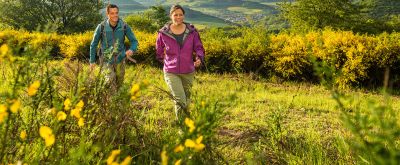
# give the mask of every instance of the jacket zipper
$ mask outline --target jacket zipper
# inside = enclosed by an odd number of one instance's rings
[[[116,28],[115,30],[113,29],[112,28],[112,32],[113,46],[113,52],[115,51],[115,46],[114,48],[115,44],[115,32]],[[118,56],[114,55],[114,53],[113,53],[113,57],[114,59],[113,64],[115,64],[116,66],[117,61],[117,57]],[[115,25],[118,26],[118,25],[119,24]],[[118,52],[118,47],[117,50]]]
[[[177,43],[179,45],[178,58],[178,72],[181,73],[180,68],[180,59],[181,49],[182,49],[184,44],[185,44],[186,39],[187,41],[187,34],[188,36],[190,32],[189,32],[183,37],[185,37],[182,43],[182,46],[181,46]],[[162,33],[166,34],[168,36],[177,42],[177,41],[174,37],[167,33],[163,31]],[[186,33],[186,30],[183,32]]]

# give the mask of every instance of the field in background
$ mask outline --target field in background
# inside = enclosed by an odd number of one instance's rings
[[[221,27],[239,23],[244,23],[248,21],[247,19],[250,18],[255,20],[262,19],[264,16],[277,13],[276,6],[276,2],[271,2],[267,0],[263,1],[243,1],[239,0],[219,1],[212,0],[192,1],[172,0],[168,0],[161,3],[168,10],[171,5],[177,3],[181,4],[186,8],[187,12],[186,19],[187,21],[197,25],[202,25],[210,27]],[[109,2],[119,5],[121,10],[121,15],[127,15],[131,13],[135,13],[142,12],[150,6],[160,4],[161,1],[152,1],[130,0],[112,0]]]

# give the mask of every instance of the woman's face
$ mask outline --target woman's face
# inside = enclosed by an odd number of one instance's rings
[[[184,17],[184,15],[182,10],[180,9],[175,10],[173,13],[171,13],[170,17],[172,21],[173,24],[175,24],[179,25],[183,23],[185,15]]]

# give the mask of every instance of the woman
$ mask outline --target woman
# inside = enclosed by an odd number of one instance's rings
[[[204,59],[205,52],[199,34],[193,25],[184,22],[185,12],[181,5],[173,5],[170,10],[170,16],[171,22],[166,24],[164,27],[159,30],[156,44],[157,58],[159,61],[164,63],[164,78],[174,97],[175,107],[175,114],[178,121],[183,119],[183,113],[188,114],[187,108],[190,103],[190,92],[194,78],[195,72],[195,67],[199,67]],[[193,53],[197,54],[194,62],[193,58]]]

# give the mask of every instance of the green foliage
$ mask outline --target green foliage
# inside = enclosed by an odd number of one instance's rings
[[[168,13],[162,5],[157,5],[159,6],[151,6],[150,9],[147,10],[142,14],[146,17],[153,21],[157,27],[161,28],[163,26],[168,22],[170,18],[169,18],[167,13]]]
[[[124,18],[124,20],[132,29],[141,31],[150,32],[154,32],[158,30],[158,26],[154,25],[154,24],[153,20],[147,18],[140,14],[136,14],[138,15],[128,15],[128,16]]]
[[[166,11],[163,6],[159,5],[161,6],[152,6],[148,9],[146,10],[142,13],[129,15],[123,19],[128,23],[126,24],[128,24],[136,30],[152,33],[157,31],[169,21],[169,17],[167,15]]]
[[[293,28],[298,31],[306,31],[320,29],[327,27],[343,30],[351,30],[357,32],[377,34],[379,33],[396,31],[400,30],[400,27],[398,23],[397,18],[400,12],[399,2],[395,0],[368,0],[364,1],[356,0],[352,1],[344,0],[299,0],[294,3],[290,2],[285,2],[280,4],[282,14],[290,23]]]
[[[294,2],[285,2],[280,4],[281,11],[283,16],[288,20],[293,28],[297,30],[311,30],[320,29],[324,28],[328,26],[338,29],[349,30],[354,29],[359,21],[355,18],[357,13],[356,8],[352,2],[348,0],[298,0]]]
[[[103,1],[81,0],[56,1],[26,0],[6,1],[0,1],[0,13],[2,16],[0,19],[1,22],[18,29],[24,29],[32,31],[39,27],[43,27],[48,24],[56,27],[56,32],[61,33],[70,33],[83,32],[93,28],[102,20],[99,11],[103,6]]]

